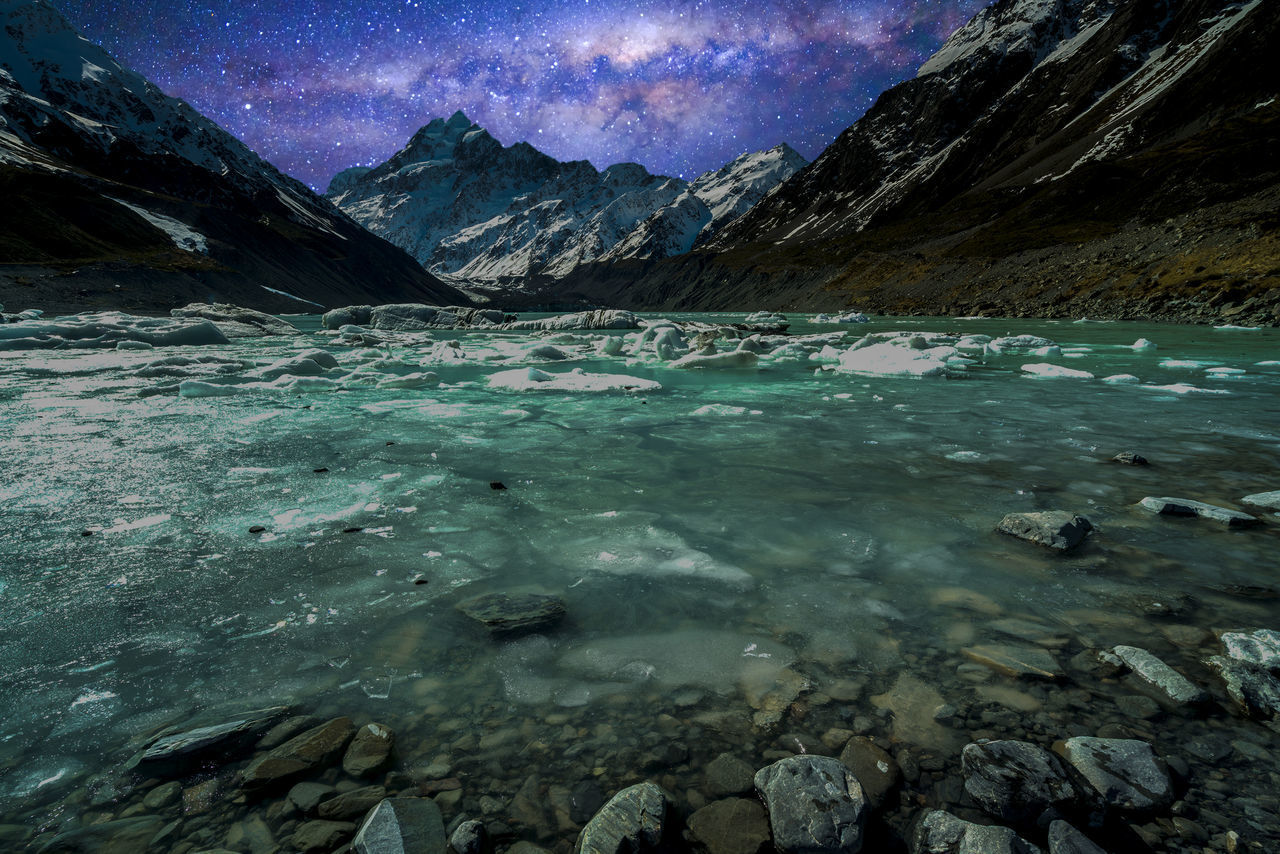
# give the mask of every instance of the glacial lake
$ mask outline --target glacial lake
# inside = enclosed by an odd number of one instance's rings
[[[195,718],[287,703],[321,721],[341,714],[394,729],[398,769],[414,780],[461,779],[451,814],[492,812],[522,837],[561,851],[577,832],[548,806],[544,824],[511,816],[507,806],[532,774],[548,799],[587,780],[607,794],[643,778],[662,782],[687,809],[697,806],[704,765],[726,751],[756,766],[832,731],[871,734],[933,761],[914,790],[941,803],[953,795],[960,746],[977,737],[1024,737],[1043,742],[1120,726],[1171,751],[1194,730],[1275,751],[1275,733],[1227,713],[1224,693],[1202,660],[1221,651],[1214,631],[1280,627],[1280,518],[1240,498],[1280,487],[1280,331],[1092,322],[876,317],[866,324],[818,324],[790,315],[792,343],[768,335],[755,366],[678,369],[638,345],[638,331],[547,333],[433,332],[366,348],[342,343],[313,317],[292,318],[307,334],[146,351],[36,350],[0,352],[0,709],[0,823],[51,832],[131,804],[137,782],[124,765],[157,731]],[[940,376],[905,376],[843,371],[833,357],[870,332],[1041,337],[1057,343],[1046,355],[976,348]],[[1092,679],[1080,656],[1121,643],[1147,648],[1215,694],[1224,706],[1209,716],[1135,714],[1130,681]],[[555,594],[567,610],[556,629],[497,640],[454,607],[486,592]],[[186,379],[239,385],[259,367],[316,346],[338,359],[328,388],[254,385],[222,397],[147,391]],[[1087,516],[1095,528],[1083,547],[1064,555],[994,532],[1004,513],[1059,509]],[[491,386],[491,375],[528,372],[616,374],[661,387],[586,391]],[[1136,504],[1146,495],[1193,498],[1261,516],[1249,530],[1151,514]],[[977,662],[973,649],[996,647],[1046,652],[1056,664],[1053,679],[1018,678]],[[227,804],[186,820],[195,839],[218,848],[227,823],[255,807]],[[1243,751],[1191,770],[1267,782],[1275,767]],[[225,359],[166,376],[138,374],[147,364],[175,355]],[[1031,376],[1021,366],[1043,362],[1094,376]],[[439,386],[401,387],[379,381],[433,371]],[[675,322],[731,323],[744,315],[666,315]],[[1111,462],[1123,450],[1148,457],[1148,467]],[[529,352],[548,343],[568,358],[551,361]],[[603,338],[625,338],[621,354],[604,356]]]

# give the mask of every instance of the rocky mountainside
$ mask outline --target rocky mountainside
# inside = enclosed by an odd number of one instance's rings
[[[558,162],[524,142],[505,147],[459,111],[447,120],[437,118],[418,131],[405,148],[379,167],[349,169],[335,176],[326,194],[347,214],[381,236],[412,253],[428,270],[448,280],[474,286],[520,287],[532,276],[559,278],[590,262],[661,258],[683,253],[733,220],[806,162],[786,145],[745,156],[692,182],[651,174],[638,164],[618,164],[599,172],[586,161]]]
[[[753,305],[938,312],[1280,320],[1280,187],[1279,100],[1270,74],[1280,18],[1261,0],[998,0],[957,31],[912,79],[891,89],[816,160],[709,241],[708,250],[662,264],[589,269],[561,287],[576,297],[625,305],[701,308]]]
[[[106,306],[155,311],[211,299],[274,311],[309,311],[321,306],[401,300],[465,304],[466,297],[422,271],[409,256],[358,226],[300,183],[280,173],[228,133],[181,101],[168,96],[77,33],[47,0],[0,0],[0,186],[7,202],[0,211],[0,301],[14,308],[29,306],[64,312]]]

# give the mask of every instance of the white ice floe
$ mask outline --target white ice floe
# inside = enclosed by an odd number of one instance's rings
[[[1030,335],[1021,335],[1017,336],[1007,336],[993,339],[986,344],[986,351],[993,355],[999,355],[1010,352],[1026,352],[1044,348],[1057,346],[1056,342],[1046,338]]]
[[[869,318],[864,313],[856,311],[850,311],[842,314],[830,315],[823,313],[818,314],[813,317],[812,322],[816,324],[825,323],[869,323]]]
[[[1210,363],[1194,360],[1167,358],[1162,360],[1158,363],[1160,367],[1171,369],[1198,369],[1208,366]]]
[[[509,322],[502,324],[501,328],[508,330],[601,330],[634,329],[640,328],[640,320],[632,311],[608,309],[581,312],[544,318]]]
[[[1222,331],[1259,331],[1263,327],[1235,325],[1228,324],[1226,325],[1220,325],[1213,327],[1215,330]]]
[[[1153,342],[1145,338],[1141,338],[1129,347],[1135,351],[1153,351],[1157,349],[1157,345]]]
[[[760,410],[750,410],[745,407],[722,404],[707,404],[692,411],[689,415],[700,417],[735,417],[747,415],[758,416],[764,413]]]
[[[1230,392],[1225,389],[1209,389],[1201,388],[1185,383],[1176,383],[1178,384],[1158,385],[1144,385],[1139,387],[1147,390],[1165,392],[1182,395],[1191,394],[1229,394]]]
[[[36,319],[0,325],[0,350],[12,350],[50,348],[115,348],[121,341],[138,341],[155,346],[181,346],[227,344],[229,340],[213,323],[205,319],[185,318],[141,317],[113,311],[85,313],[59,317],[50,320]]]
[[[178,384],[178,395],[187,398],[203,398],[232,396],[238,393],[238,386],[219,384],[198,380],[184,380]]]
[[[1048,363],[1032,363],[1021,365],[1021,371],[1032,376],[1087,379],[1094,379],[1094,374],[1086,371],[1074,369]]]
[[[661,388],[661,383],[628,375],[587,373],[579,369],[564,373],[552,373],[533,368],[521,368],[490,375],[487,379],[488,387],[518,391],[538,390],[543,391],[600,392],[623,391],[654,391]]]
[[[404,389],[425,388],[433,388],[439,386],[440,382],[439,376],[433,372],[415,372],[403,376],[386,378],[377,381],[376,386],[380,388],[400,388]]]
[[[1102,378],[1102,382],[1113,384],[1136,384],[1141,381],[1137,376],[1130,374],[1117,374]]]
[[[758,311],[747,315],[744,319],[744,323],[751,324],[766,324],[775,325],[788,323],[786,316],[777,312],[765,311]]]
[[[1204,369],[1207,375],[1219,377],[1230,377],[1244,375],[1247,373],[1244,369],[1225,367],[1214,367]]]
[[[946,375],[947,369],[947,360],[957,355],[957,349],[951,346],[925,347],[918,348],[913,338],[898,338],[878,341],[863,347],[864,338],[840,355],[836,369],[842,372],[877,375],[892,375],[926,377]]]
[[[677,369],[725,368],[746,368],[755,367],[758,362],[758,357],[755,353],[748,351],[736,350],[731,352],[706,354],[700,353],[690,353],[670,363],[669,367]]]
[[[313,348],[294,355],[280,359],[257,372],[258,376],[267,379],[273,379],[286,375],[298,377],[318,377],[340,366],[333,355],[324,350]]]

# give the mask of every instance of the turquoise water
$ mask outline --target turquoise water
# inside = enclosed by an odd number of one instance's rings
[[[1200,629],[1277,626],[1276,600],[1235,597],[1223,585],[1276,587],[1277,520],[1246,532],[1151,516],[1134,506],[1145,495],[1176,495],[1242,509],[1241,496],[1280,488],[1280,333],[1119,323],[877,318],[865,326],[812,325],[792,319],[792,335],[845,332],[839,352],[870,331],[1042,336],[1058,343],[1061,355],[985,354],[945,377],[876,376],[827,370],[818,340],[749,368],[678,370],[651,356],[599,356],[599,339],[628,333],[578,333],[565,337],[464,332],[399,339],[372,352],[340,345],[308,319],[302,339],[252,339],[226,346],[130,352],[36,351],[0,353],[0,504],[5,522],[0,530],[0,808],[13,821],[52,827],[83,807],[59,806],[70,791],[106,785],[149,733],[204,710],[293,703],[310,712],[377,719],[396,727],[404,763],[468,754],[461,736],[577,716],[627,732],[630,707],[768,713],[770,694],[789,708],[793,675],[827,700],[849,678],[867,685],[857,713],[876,714],[870,699],[905,674],[953,680],[965,646],[1008,638],[988,625],[1012,616],[1053,627],[1060,659],[1099,645],[1141,644],[1196,674],[1213,641],[1174,644],[1169,625]],[[139,377],[136,370],[167,355],[209,355],[263,364],[317,345],[337,356],[336,391],[249,387],[224,398],[139,393],[189,377]],[[494,642],[453,609],[475,593],[527,590],[561,595],[570,617],[557,632],[509,643]],[[1097,529],[1084,549],[1062,557],[992,532],[1004,512],[1062,508],[1088,516]],[[493,389],[488,376],[533,365],[544,371],[622,374],[662,385],[650,391],[569,392]],[[373,363],[365,379],[435,371],[439,387],[385,388],[351,382],[352,369]],[[1053,363],[1103,376],[1133,374],[1137,384],[1024,375],[1025,363]],[[569,360],[529,360],[528,348],[551,340]],[[1148,456],[1151,467],[1125,467],[1108,461],[1122,449]],[[1157,619],[1144,602],[1194,600]],[[233,365],[215,382],[246,384],[251,369]],[[959,682],[943,699],[971,703],[973,686]],[[1044,690],[1009,680],[1006,688],[1044,701]],[[678,315],[671,319],[725,322],[741,315]],[[958,730],[931,746],[940,750],[971,735]],[[780,724],[757,717],[755,733]],[[1141,337],[1159,349],[1134,351]]]

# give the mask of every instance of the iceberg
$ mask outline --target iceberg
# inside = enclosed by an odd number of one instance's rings
[[[490,388],[518,391],[564,391],[593,393],[617,391],[656,391],[662,387],[658,382],[627,375],[586,373],[579,369],[564,373],[552,373],[533,368],[520,368],[491,375],[486,379]]]
[[[1047,363],[1033,363],[1021,365],[1021,371],[1032,376],[1045,377],[1092,379],[1096,377],[1090,372]]]
[[[913,345],[917,339],[905,337],[879,341],[863,347],[862,340],[840,355],[836,370],[841,372],[889,376],[911,376],[922,377],[945,376],[947,372],[947,360],[957,355],[957,348],[950,346],[926,347],[919,350]]]
[[[120,342],[134,341],[156,346],[190,346],[228,344],[228,337],[211,321],[201,318],[168,318],[136,316],[117,311],[103,311],[64,316],[48,320],[36,318],[0,325],[0,350],[88,348],[116,348]]]

